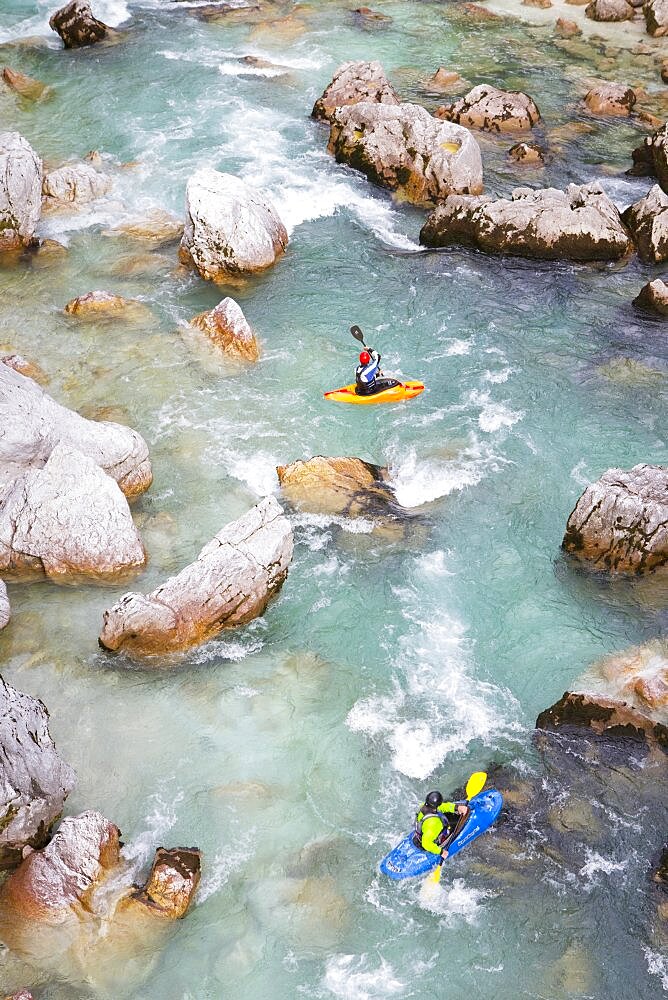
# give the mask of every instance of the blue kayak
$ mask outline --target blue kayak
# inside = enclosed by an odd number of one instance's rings
[[[398,880],[423,875],[437,867],[440,856],[415,846],[412,831],[380,862],[380,871],[394,880]],[[463,826],[448,848],[448,858],[453,856],[468,845],[490,827],[498,817],[503,804],[502,794],[495,790],[489,790],[480,793],[469,801],[470,813]]]

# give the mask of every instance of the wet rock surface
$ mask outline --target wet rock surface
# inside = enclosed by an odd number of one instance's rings
[[[636,95],[633,89],[623,84],[609,83],[599,83],[588,91],[584,99],[585,105],[592,114],[606,116],[625,117],[629,115],[636,103]]]
[[[253,362],[259,359],[259,348],[256,338],[239,305],[233,298],[226,297],[212,310],[198,315],[192,320],[190,325],[202,331],[217,350],[226,356]]]
[[[661,279],[656,279],[653,281],[649,282],[643,286],[638,295],[633,301],[634,306],[640,309],[648,311],[664,317],[668,317],[668,282]]]
[[[388,79],[380,62],[356,62],[352,61],[339,66],[332,80],[314,106],[312,112],[313,118],[331,123],[334,111],[338,108],[359,103],[380,103],[394,105],[400,104],[400,99]]]
[[[262,271],[274,264],[288,244],[287,232],[274,207],[267,198],[233,175],[205,168],[196,172],[189,180],[186,189],[186,219],[180,250],[181,262],[194,264],[202,277],[209,280],[223,281],[227,278]]]
[[[104,614],[100,645],[106,649],[141,655],[159,654],[185,649],[215,636],[224,628],[244,624],[261,615],[272,597],[279,591],[287,575],[293,548],[292,530],[276,500],[270,497],[263,500],[242,517],[226,526],[204,547],[195,561],[148,595],[129,593]]]
[[[406,512],[398,503],[388,482],[388,470],[357,458],[316,456],[306,461],[299,460],[276,469],[283,494],[289,502],[301,510],[316,513],[385,520],[405,516]]]
[[[108,193],[113,185],[109,176],[95,169],[92,165],[83,162],[64,165],[45,174],[42,187],[44,199],[43,206],[45,210],[61,210],[67,208],[78,208],[102,197]]]
[[[565,692],[561,699],[537,717],[536,729],[563,733],[571,736],[583,731],[591,734],[625,742],[631,750],[643,753],[650,748],[656,747],[668,753],[668,728],[621,702],[601,696],[581,693]]]
[[[166,849],[161,847],[157,849],[150,874],[144,886],[137,889],[125,902],[125,907],[144,906],[154,915],[158,914],[169,920],[183,919],[192,901],[200,880],[201,864],[201,852],[195,848],[186,848]]]
[[[642,574],[656,569],[668,563],[668,469],[660,466],[640,464],[630,470],[610,469],[596,482],[587,487],[570,516],[562,544],[565,551],[592,568],[610,573]]]
[[[508,154],[511,159],[518,163],[526,165],[544,165],[545,161],[545,152],[540,146],[534,143],[520,142],[511,147]]]
[[[10,603],[7,592],[6,586],[2,580],[0,580],[0,629],[4,628],[9,622],[11,615]]]
[[[84,0],[74,0],[58,10],[51,16],[49,23],[52,30],[58,33],[63,41],[65,48],[76,48],[94,44],[103,40],[113,34],[112,30],[101,21],[94,17],[89,3]]]
[[[599,185],[592,183],[588,185],[570,185],[565,192],[553,188],[533,190],[528,188],[516,188],[509,199],[455,195],[449,197],[431,213],[420,233],[420,243],[430,247],[442,247],[454,244],[470,245],[489,253],[505,253],[550,260],[563,259],[587,261],[618,259],[630,251],[631,244],[618,210]]]
[[[5,66],[2,72],[2,78],[5,84],[12,90],[25,99],[31,101],[38,101],[48,96],[51,91],[50,87],[38,80],[12,69],[11,67]]]
[[[146,553],[131,516],[127,501],[116,482],[91,459],[75,449],[59,442],[53,449],[43,468],[30,468],[0,489],[0,571],[6,579],[28,580],[46,577],[54,582],[69,583],[84,580],[91,582],[116,582],[142,568],[146,561]]]
[[[121,222],[103,232],[107,236],[123,236],[136,241],[154,246],[160,246],[176,241],[182,237],[184,227],[182,222],[170,213],[159,209],[155,209],[145,215]]]
[[[633,18],[633,7],[624,0],[593,0],[587,6],[585,10],[585,15],[592,20],[603,22],[613,22],[629,20]]]
[[[646,137],[641,145],[632,151],[633,166],[627,173],[636,176],[655,176],[663,190],[668,192],[668,122],[650,136]]]
[[[0,251],[16,249],[31,243],[41,213],[42,162],[30,145],[18,132],[1,132],[0,137]]]
[[[90,457],[116,481],[126,496],[135,496],[145,491],[151,485],[152,473],[146,442],[135,430],[116,423],[88,420],[56,402],[42,390],[39,384],[0,364],[0,486],[30,468],[41,468],[46,462],[57,444],[63,443]]]
[[[462,98],[450,105],[440,107],[436,113],[437,117],[446,119],[464,126],[495,132],[524,130],[531,129],[540,119],[540,113],[532,98],[521,92],[509,92],[487,85],[478,85]]]
[[[668,194],[657,184],[652,187],[648,194],[629,207],[622,215],[623,222],[631,231],[640,257],[645,261],[659,263],[668,260]]]
[[[643,12],[646,23],[646,29],[649,35],[653,37],[663,37],[668,35],[668,0],[646,0],[643,4]]]
[[[131,300],[105,290],[93,290],[71,300],[63,307],[66,314],[85,319],[98,319],[106,317],[114,317],[131,319],[140,319],[147,316],[148,311],[143,304],[135,300]]]
[[[41,848],[48,839],[52,826],[61,814],[65,800],[73,788],[76,778],[72,769],[58,754],[48,729],[49,714],[43,703],[13,688],[0,675],[0,869],[14,867],[21,862],[24,848]]]
[[[668,723],[668,639],[658,638],[646,643],[606,657],[591,666],[578,684],[583,684],[583,690],[591,690],[586,685],[594,685],[596,690],[601,689],[606,696],[621,700],[656,721]]]
[[[328,149],[339,162],[344,162],[364,173],[371,181],[396,192],[402,198],[420,206],[441,200],[454,191],[476,193],[482,190],[482,163],[479,147],[468,130],[456,124],[438,121],[423,108],[413,104],[390,105],[362,103],[349,107],[339,108],[333,113]]]

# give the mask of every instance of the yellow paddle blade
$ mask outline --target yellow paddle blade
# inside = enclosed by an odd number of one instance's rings
[[[431,883],[437,884],[440,883],[442,868],[442,864],[439,864],[430,875],[428,881]]]
[[[466,785],[466,797],[468,801],[473,797],[481,792],[487,780],[487,774],[484,772],[475,772],[470,777]]]

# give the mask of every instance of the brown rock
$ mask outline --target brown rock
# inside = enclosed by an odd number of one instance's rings
[[[651,136],[647,136],[641,145],[632,151],[633,167],[626,172],[631,176],[655,176],[664,191],[668,193],[668,122],[660,128]]]
[[[605,691],[606,695],[629,702],[640,711],[648,713],[657,721],[668,721],[668,639],[658,638],[647,643],[604,658],[591,668],[590,673],[601,678],[605,683]]]
[[[90,6],[87,0],[73,0],[52,15],[49,22],[50,27],[59,34],[66,48],[74,48],[90,45],[101,41],[114,32],[108,26],[94,17]]]
[[[234,299],[226,297],[213,310],[199,314],[192,320],[190,325],[204,332],[213,345],[225,355],[255,362],[259,357],[259,347],[255,336],[238,304]]]
[[[586,8],[585,15],[590,19],[601,22],[612,22],[629,20],[633,18],[633,7],[624,0],[592,0]]]
[[[332,457],[316,456],[306,461],[298,460],[288,465],[277,467],[278,478],[284,495],[295,506],[310,513],[368,518],[375,520],[385,520],[395,518],[404,513],[388,483],[388,470],[352,457]]]
[[[633,301],[633,305],[638,308],[656,313],[661,316],[668,317],[668,282],[658,279],[656,279],[644,285],[639,294]]]
[[[0,363],[1,363],[27,377],[32,379],[41,385],[47,384],[49,380],[48,376],[44,372],[37,364],[27,359],[23,355],[16,353],[0,356]]]
[[[69,301],[64,308],[65,313],[84,319],[97,319],[106,317],[141,318],[146,318],[149,313],[146,307],[141,303],[135,300],[129,300],[108,291],[96,290],[77,297]]]
[[[502,20],[501,15],[495,13],[487,8],[475,3],[468,2],[461,5],[459,9],[465,13],[469,19],[476,21],[485,21]]]
[[[176,241],[183,235],[184,226],[181,221],[167,212],[156,208],[144,216],[127,222],[119,223],[110,229],[104,231],[103,236],[125,236],[131,239],[157,246]]]
[[[21,990],[10,995],[4,998],[6,1000],[34,1000],[32,993],[26,989],[21,989]]]
[[[428,93],[449,93],[465,87],[466,83],[456,71],[447,71],[444,67],[440,67],[435,73],[424,82],[423,89]]]
[[[558,18],[555,27],[555,34],[561,38],[569,38],[581,35],[582,31],[575,21],[563,18]]]
[[[51,93],[51,89],[45,84],[21,73],[13,70],[9,67],[4,67],[2,77],[5,83],[14,91],[27,100],[37,101],[47,96]]]
[[[596,115],[609,116],[629,116],[636,102],[636,95],[633,89],[625,85],[621,84],[602,82],[589,90],[584,99],[586,105],[590,112]]]
[[[645,125],[654,130],[660,127],[663,123],[661,118],[654,114],[645,110],[637,111],[637,119],[641,124]]]
[[[668,751],[668,728],[629,707],[624,703],[600,696],[581,693],[565,692],[560,700],[540,714],[536,721],[536,729],[559,732],[571,736],[583,736],[588,732],[597,736],[604,736],[609,740],[631,742]]]
[[[399,104],[399,98],[386,76],[380,62],[347,62],[338,68],[332,80],[314,106],[312,112],[312,118],[331,122],[334,111],[338,108],[363,102],[368,103]]]
[[[660,466],[640,464],[630,470],[610,469],[596,482],[587,487],[569,517],[562,547],[572,555],[592,568],[614,574],[644,574],[665,565],[668,561],[668,469]]]
[[[553,7],[551,0],[522,0],[522,5],[524,6],[545,9]]]
[[[668,59],[666,59],[662,62],[661,69],[661,78],[663,82],[668,84]]]
[[[156,852],[151,872],[144,886],[136,891],[129,899],[127,905],[140,904],[148,908],[155,914],[170,920],[181,919],[185,916],[199,884],[201,869],[201,852],[195,848],[181,848],[167,849],[160,847]]]
[[[511,147],[509,151],[510,158],[519,163],[526,165],[544,165],[545,161],[544,152],[540,146],[534,143],[520,142]]]
[[[474,127],[495,132],[531,129],[540,119],[540,113],[532,98],[521,92],[507,92],[488,85],[479,85],[453,104],[439,108],[435,113],[437,117],[446,119],[468,127]]]
[[[388,27],[392,22],[392,18],[380,12],[372,10],[371,8],[365,6],[356,9],[352,12],[355,23],[364,30],[376,30]]]

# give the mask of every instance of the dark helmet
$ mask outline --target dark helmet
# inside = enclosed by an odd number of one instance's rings
[[[361,364],[366,365],[370,362],[371,358],[369,353],[365,350],[360,353],[359,358]]]
[[[443,798],[442,794],[438,791],[434,790],[429,792],[426,797],[425,801],[426,805],[432,809],[436,810],[443,802]]]

